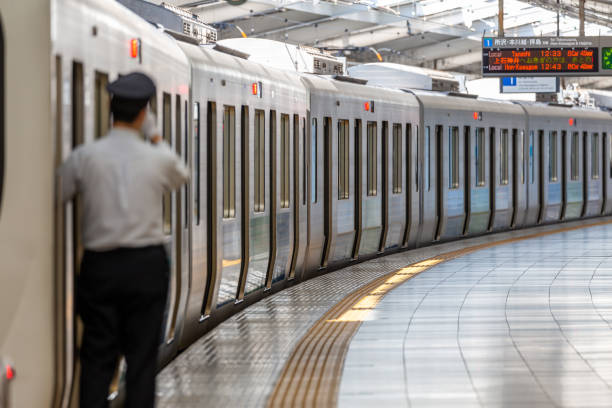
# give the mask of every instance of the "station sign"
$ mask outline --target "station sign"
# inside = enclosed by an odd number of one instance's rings
[[[525,77],[550,76],[612,76],[612,36],[600,37],[485,37],[482,41],[482,72],[484,77],[519,76]]]
[[[515,76],[513,77],[504,77],[500,78],[500,93],[554,93],[559,92],[559,77],[519,77]]]

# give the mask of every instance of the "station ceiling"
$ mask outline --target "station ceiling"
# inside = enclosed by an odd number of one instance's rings
[[[481,37],[498,35],[498,0],[492,0],[290,0],[248,0],[240,5],[232,5],[224,0],[164,0],[170,4],[188,9],[207,23],[217,27],[219,39],[242,37],[242,32],[249,37],[270,39],[325,48],[345,54],[349,62],[377,62],[376,51],[386,61],[478,75],[481,69]],[[558,29],[561,36],[577,36],[579,32],[579,0],[504,0],[504,36],[556,36]],[[585,0],[585,35],[612,35],[612,0]],[[584,78],[578,82],[603,89],[612,87],[612,79]],[[557,28],[557,14],[560,22]]]

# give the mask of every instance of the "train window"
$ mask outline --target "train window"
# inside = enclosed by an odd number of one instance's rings
[[[557,131],[550,131],[549,134],[549,182],[558,182],[557,165]]]
[[[193,106],[193,125],[195,149],[195,192],[194,213],[196,225],[200,225],[200,216],[201,194],[200,190],[201,182],[201,163],[200,156],[201,152],[200,121],[200,102],[195,102]]]
[[[98,139],[107,134],[110,126],[110,97],[106,88],[108,84],[108,76],[107,74],[95,71],[95,138]]]
[[[508,129],[502,129],[500,136],[500,185],[507,185],[509,182],[509,167],[508,163],[509,159],[508,140]]]
[[[339,120],[338,123],[338,199],[340,200],[349,198],[349,120]]]
[[[317,140],[317,118],[312,118],[311,123],[311,155],[310,162],[311,168],[310,170],[311,174],[311,178],[310,182],[311,186],[311,202],[316,204],[317,200],[317,173],[318,175],[317,160],[318,147]]]
[[[534,184],[535,180],[534,163],[534,131],[532,130],[529,135],[529,152],[528,150],[529,158],[528,157],[529,170],[530,184]]]
[[[449,189],[455,189],[459,187],[459,127],[448,127],[449,139]]]
[[[166,93],[163,94],[162,131],[162,136],[164,141],[170,145],[171,145],[171,96]],[[164,234],[169,235],[171,234],[171,193],[166,191],[163,195],[163,230]]]
[[[290,168],[289,164],[290,158],[290,132],[289,115],[285,114],[281,114],[281,142],[280,151],[281,157],[280,161],[281,167],[281,186],[280,190],[281,194],[280,199],[280,204],[281,208],[289,208],[290,198]]]
[[[477,128],[475,138],[475,155],[476,181],[476,186],[485,186],[485,152],[486,154],[485,145],[485,128]]]
[[[368,122],[367,125],[367,196],[377,196],[377,122]]]
[[[429,192],[431,187],[430,182],[430,144],[431,140],[430,135],[430,128],[428,125],[425,129],[424,154],[424,178],[425,176],[424,185]]]
[[[402,128],[401,124],[394,124],[393,127],[393,194],[400,194],[402,191],[402,150]]]
[[[231,106],[224,106],[223,131],[223,218],[235,218],[235,107]]]
[[[571,138],[571,153],[570,174],[571,180],[579,180],[579,132],[573,132]]]
[[[591,179],[599,179],[599,134],[594,132],[591,136]]]
[[[254,139],[254,212],[261,212],[265,211],[265,112],[262,110],[255,110]]]

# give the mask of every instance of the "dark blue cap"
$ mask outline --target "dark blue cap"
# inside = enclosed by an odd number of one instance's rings
[[[114,96],[129,99],[150,99],[156,92],[156,88],[152,79],[148,76],[139,72],[135,72],[122,76],[113,82],[107,85],[107,90]]]

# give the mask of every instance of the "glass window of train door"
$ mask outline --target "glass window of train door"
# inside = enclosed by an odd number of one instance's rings
[[[415,187],[416,187],[415,191],[418,192],[420,187],[420,182],[419,178],[420,174],[420,166],[419,162],[420,152],[419,128],[417,124],[415,127],[416,148],[414,164],[415,168]]]
[[[591,137],[591,179],[599,179],[599,133],[593,133]]]
[[[377,196],[377,122],[368,122],[367,125],[367,196]]]
[[[509,182],[509,158],[508,133],[508,129],[502,129],[500,135],[500,185],[507,185]]]
[[[4,94],[5,78],[5,54],[4,33],[2,21],[0,19],[0,211],[1,211],[4,177],[4,142],[5,106]],[[56,71],[59,66],[60,72],[56,74],[57,78],[61,78],[61,61],[60,57],[56,57]],[[56,132],[56,138],[59,139],[60,132]],[[61,90],[60,85],[57,90]],[[55,109],[60,109],[58,105]],[[57,127],[62,125],[56,124]],[[55,97],[59,100],[59,96]]]
[[[317,118],[311,118],[311,157],[310,162],[311,168],[310,170],[311,174],[311,178],[310,182],[311,186],[311,202],[316,204],[317,200],[317,175],[318,171],[317,164],[317,155],[318,151],[317,134]]]
[[[524,151],[525,141],[525,134],[524,130],[520,130],[519,146],[517,151],[519,155],[521,161],[520,165],[521,173],[521,184],[525,184],[526,163]]]
[[[610,140],[608,138],[608,146],[609,164],[609,178],[612,178],[612,140]],[[612,137],[610,138],[611,139],[612,139]]]
[[[529,170],[530,184],[534,184],[535,180],[534,167],[534,132],[532,129],[529,134],[529,159],[528,157]]]
[[[223,218],[235,218],[235,107],[231,106],[224,106],[223,131]]]
[[[265,212],[265,111],[261,110],[255,110],[254,139],[254,156],[253,160],[254,172],[254,212]]]
[[[457,189],[459,185],[459,128],[455,126],[448,128],[449,140],[449,189]]]
[[[475,167],[476,177],[475,184],[477,187],[485,185],[485,160],[486,156],[485,143],[485,128],[476,128],[474,158],[475,156]]]
[[[553,183],[558,181],[558,175],[557,152],[557,131],[549,131],[549,160],[548,164],[549,168],[549,182],[553,182]]]
[[[162,139],[171,146],[172,145],[171,136],[171,97],[168,93],[163,93],[162,120]],[[163,228],[164,234],[168,235],[171,234],[171,193],[165,192],[163,196]]]
[[[402,191],[402,159],[403,155],[402,142],[402,129],[401,124],[393,124],[393,173],[392,177],[393,193],[396,194],[400,194]]]
[[[95,139],[99,139],[107,134],[110,126],[110,96],[106,88],[108,84],[108,74],[96,71],[95,74],[95,95],[94,99],[95,107]]]
[[[338,200],[349,199],[349,120],[338,120]]]
[[[74,149],[85,142],[85,130],[84,126],[85,114],[85,98],[84,69],[82,63],[74,61],[72,69],[72,148]],[[81,261],[81,256],[83,252],[81,223],[82,217],[82,203],[80,197],[76,197],[73,208],[73,243],[74,241],[73,258],[76,272],[78,273]]]
[[[195,149],[195,188],[194,213],[196,225],[200,225],[200,218],[201,194],[200,190],[201,184],[201,161],[200,156],[201,152],[200,117],[200,102],[194,102],[193,107],[193,125]]]
[[[307,169],[308,158],[307,145],[307,138],[306,117],[301,117],[302,125],[302,205],[306,205],[307,201],[307,188],[308,190],[307,177],[308,174]]]
[[[281,208],[289,208],[290,198],[290,168],[289,164],[290,156],[290,130],[289,115],[285,114],[281,114],[281,138],[280,155],[281,153],[280,166],[281,172],[280,177],[281,181],[280,196],[281,200],[280,205]]]
[[[430,181],[430,152],[431,148],[430,144],[431,140],[430,133],[430,126],[425,126],[424,155],[424,178],[425,176],[424,184],[426,191],[430,191],[431,186]]]
[[[579,132],[573,132],[571,138],[571,144],[570,149],[571,149],[570,172],[570,176],[571,180],[579,180]]]
[[[185,164],[189,168],[191,172],[193,172],[189,158],[189,121],[188,117],[189,109],[189,105],[187,100],[185,100],[184,103],[183,117],[184,121],[183,128],[184,143],[183,147]],[[184,209],[184,228],[186,229],[189,227],[190,219],[189,205],[190,201],[190,184],[188,183],[185,188]]]

